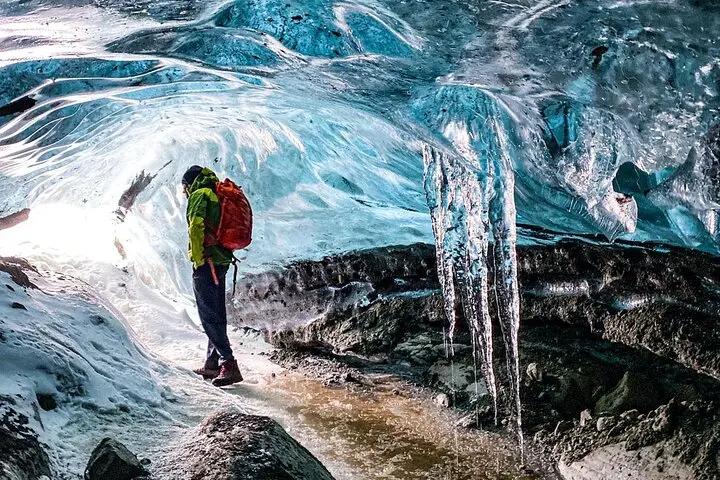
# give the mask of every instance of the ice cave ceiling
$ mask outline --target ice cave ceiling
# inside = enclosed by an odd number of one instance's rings
[[[461,159],[487,155],[483,148],[501,131],[513,164],[520,241],[534,241],[533,227],[562,234],[598,234],[607,238],[681,245],[717,253],[720,247],[720,2],[712,0],[644,1],[550,0],[481,1],[421,0],[237,0],[232,2],[87,0],[0,1],[0,217],[30,206],[43,236],[81,222],[98,231],[103,223],[121,253],[163,266],[171,274],[184,265],[183,200],[176,186],[184,169],[195,163],[207,164],[244,184],[255,206],[257,228],[247,267],[362,247],[433,240],[423,186],[423,144]]]

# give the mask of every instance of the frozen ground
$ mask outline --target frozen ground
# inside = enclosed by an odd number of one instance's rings
[[[0,375],[0,395],[18,396],[24,414],[34,419],[32,426],[46,445],[60,478],[79,478],[92,449],[104,436],[114,436],[141,454],[153,458],[166,451],[172,439],[222,404],[233,404],[244,410],[252,406],[241,397],[213,387],[197,378],[190,370],[202,361],[206,338],[198,326],[194,303],[186,296],[156,289],[153,283],[148,284],[125,264],[112,243],[103,243],[108,238],[79,236],[75,230],[59,229],[53,237],[30,235],[36,224],[30,222],[17,228],[0,232],[0,255],[23,255],[38,269],[38,273],[28,272],[31,280],[38,288],[24,288],[16,284],[3,272],[0,293],[0,317],[3,339],[0,345],[3,371]],[[232,332],[232,342],[242,351],[241,360],[252,368],[247,382],[258,382],[252,378],[278,370],[267,359],[254,355],[268,348],[258,336]],[[47,411],[38,407],[38,396],[53,396],[57,408]],[[48,223],[52,215],[35,217]],[[97,220],[85,217],[83,221],[94,221],[97,228],[101,227]],[[24,240],[32,237],[40,239],[36,242]]]
[[[194,305],[181,295],[170,297],[147,286],[116,257],[114,263],[98,264],[80,256],[63,264],[54,263],[51,256],[38,255],[41,246],[25,244],[19,251],[33,259],[40,271],[29,275],[38,288],[23,289],[0,271],[0,354],[5,362],[0,377],[0,395],[14,396],[50,455],[58,479],[79,479],[90,451],[104,436],[114,436],[141,456],[152,459],[160,471],[178,455],[169,453],[191,426],[220,405],[230,403],[248,412],[272,416],[319,458],[338,479],[429,479],[441,474],[460,479],[473,472],[486,472],[487,478],[518,472],[512,447],[490,435],[463,432],[456,438],[453,426],[456,419],[450,413],[440,412],[430,401],[392,395],[390,386],[371,396],[323,387],[319,381],[307,380],[270,362],[267,355],[270,349],[255,333],[234,330],[230,335],[242,366],[246,381],[233,388],[218,390],[188,371],[203,357],[205,337],[196,325]],[[22,228],[0,232],[0,239],[8,240],[24,234]],[[50,395],[58,406],[47,411],[39,406],[41,397],[44,405]],[[51,266],[73,273],[55,274]],[[0,255],[4,254],[8,244],[2,244]],[[427,424],[419,420],[435,419]]]

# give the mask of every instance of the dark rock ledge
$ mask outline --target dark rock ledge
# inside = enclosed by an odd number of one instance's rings
[[[554,245],[520,247],[518,252],[522,323],[520,341],[523,382],[524,426],[531,445],[567,479],[637,478],[652,479],[720,479],[720,276],[719,258],[680,249],[660,251],[633,246],[613,246],[567,241]],[[387,371],[421,387],[429,387],[452,398],[456,407],[469,413],[465,426],[493,428],[488,396],[482,388],[477,396],[471,385],[473,361],[466,327],[456,338],[454,366],[458,376],[453,385],[439,374],[447,364],[442,336],[443,320],[433,246],[416,245],[362,251],[328,258],[315,262],[297,262],[276,271],[247,277],[240,284],[231,309],[236,324],[265,329],[269,340],[281,349],[273,357],[284,366],[326,379],[362,378],[363,372]],[[500,383],[505,384],[502,347],[495,349]],[[307,368],[318,364],[336,367]]]
[[[34,431],[29,425],[30,419],[25,415],[19,412],[12,397],[0,395],[0,479],[17,480],[34,480],[44,478],[51,479],[50,461],[44,446],[38,439]]]
[[[518,267],[521,290],[521,319],[526,328],[549,324],[581,327],[594,336],[645,349],[720,380],[720,258],[681,249],[659,251],[635,247],[620,247],[567,241],[551,246],[521,246],[518,250]],[[297,262],[278,270],[246,277],[239,283],[231,312],[237,324],[263,328],[270,332],[270,341],[278,345],[323,345],[335,350],[364,354],[390,354],[410,328],[431,324],[441,326],[444,320],[440,311],[441,299],[436,275],[434,249],[431,245],[417,244],[404,247],[381,248],[326,258],[316,262]]]

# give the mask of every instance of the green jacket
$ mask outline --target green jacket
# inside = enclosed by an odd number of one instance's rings
[[[213,232],[218,226],[220,219],[220,206],[218,198],[214,191],[218,178],[212,170],[204,168],[190,187],[188,200],[187,215],[189,242],[189,256],[194,268],[198,268],[205,263],[206,258],[210,257],[215,265],[229,265],[233,259],[231,251],[219,245],[205,247],[204,243],[206,232]]]

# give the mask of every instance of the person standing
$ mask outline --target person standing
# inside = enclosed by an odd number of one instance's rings
[[[240,382],[243,378],[229,341],[227,333],[227,317],[225,299],[225,284],[226,274],[233,259],[233,252],[216,242],[210,241],[221,220],[221,207],[216,190],[218,178],[212,170],[195,165],[187,170],[182,178],[183,191],[188,201],[186,218],[188,224],[189,246],[189,257],[193,266],[193,287],[200,319],[204,331],[208,338],[206,357],[204,365],[193,371],[205,379],[211,379],[214,386],[225,386]]]

